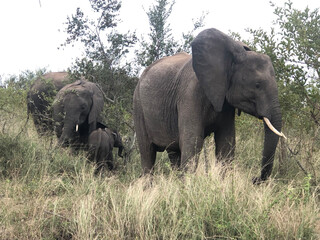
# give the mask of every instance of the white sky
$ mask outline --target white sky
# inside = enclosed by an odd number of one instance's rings
[[[59,45],[66,39],[63,23],[66,22],[67,16],[74,14],[77,7],[80,7],[85,13],[89,6],[89,0],[40,0],[41,7],[38,0],[0,0],[0,76],[6,77],[11,74],[18,74],[22,71],[27,70],[35,70],[45,67],[51,71],[62,71],[67,69],[76,58],[81,56],[83,48],[69,46],[63,49],[58,50]],[[192,29],[192,19],[200,17],[202,13],[208,11],[209,13],[206,18],[206,28],[214,27],[226,33],[229,31],[239,32],[241,36],[245,36],[245,28],[262,28],[268,31],[275,17],[273,13],[273,9],[267,0],[177,0],[169,20],[173,33],[176,37],[181,38],[181,33]],[[144,34],[146,36],[149,30],[149,25],[147,16],[145,12],[154,1],[152,0],[122,0],[122,7],[120,13],[120,17],[122,21],[121,28],[121,32],[136,31],[139,37]],[[292,0],[294,8],[304,9],[307,5],[310,9],[320,8],[320,0]],[[283,6],[284,0],[273,1],[279,6]]]

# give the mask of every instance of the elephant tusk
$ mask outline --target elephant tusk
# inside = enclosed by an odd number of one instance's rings
[[[78,132],[79,125],[77,123],[76,125],[76,130],[75,128],[76,132]]]
[[[281,132],[280,132],[277,130],[275,128],[271,123],[268,118],[264,117],[263,118],[266,124],[269,128],[270,130],[276,134],[281,137],[285,137],[283,138],[287,139],[285,135]]]

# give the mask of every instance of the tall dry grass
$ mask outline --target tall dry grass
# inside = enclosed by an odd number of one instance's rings
[[[31,141],[23,143],[32,154],[20,153],[29,158],[28,164],[15,166],[15,170],[5,177],[1,177],[0,217],[1,221],[0,239],[7,239],[315,239],[319,237],[316,226],[319,222],[319,202],[317,190],[308,185],[308,178],[299,183],[294,179],[285,184],[279,180],[273,179],[257,187],[251,183],[253,169],[244,170],[244,166],[235,164],[232,169],[226,170],[218,164],[211,162],[208,173],[204,163],[204,155],[200,156],[200,165],[195,173],[188,173],[183,176],[178,172],[163,173],[159,172],[151,178],[149,176],[138,178],[135,172],[127,172],[128,179],[120,178],[117,173],[94,176],[94,166],[86,161],[83,155],[77,156],[69,155],[69,150],[59,150],[53,156],[47,153],[52,150],[38,142],[35,148]],[[18,153],[11,161],[19,160]],[[137,155],[133,161],[139,160]]]
[[[237,123],[238,131],[236,157],[233,165],[227,169],[215,162],[212,138],[207,139],[204,150],[199,157],[199,166],[195,173],[182,174],[171,169],[165,154],[159,154],[154,176],[140,177],[140,156],[136,152],[125,167],[121,159],[117,160],[118,169],[113,173],[94,174],[95,166],[87,161],[85,152],[74,156],[70,150],[57,148],[55,139],[38,138],[30,121],[25,127],[25,114],[21,109],[13,118],[11,113],[6,112],[0,116],[0,190],[0,239],[316,239],[320,239],[319,218],[319,190],[315,176],[320,173],[319,168],[320,151],[314,149],[310,155],[310,148],[318,144],[316,139],[307,136],[303,139],[306,147],[301,149],[297,156],[288,156],[290,162],[284,175],[280,175],[278,160],[270,180],[258,186],[252,184],[251,179],[259,173],[263,136],[260,125],[250,118]],[[297,158],[308,172],[307,176],[295,162]],[[289,138],[294,139],[295,135],[289,132]],[[9,120],[15,123],[8,125]],[[293,140],[287,144],[294,144]]]

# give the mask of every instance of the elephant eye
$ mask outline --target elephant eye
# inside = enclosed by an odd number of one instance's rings
[[[259,89],[260,87],[260,82],[257,82],[256,84],[256,88]]]
[[[86,109],[86,104],[81,104],[81,108],[82,110]]]

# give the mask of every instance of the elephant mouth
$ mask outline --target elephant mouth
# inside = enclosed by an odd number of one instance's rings
[[[263,116],[259,114],[256,113],[258,112],[254,110],[252,111],[245,111],[245,110],[243,111],[254,116],[261,120],[263,120],[271,131],[275,133],[277,135],[281,137],[285,137],[283,138],[287,139],[285,135],[281,132],[278,131],[272,124],[268,118],[268,117]],[[253,104],[254,108],[255,110],[255,104]]]
[[[273,132],[277,135],[286,139],[287,139],[285,135],[281,132],[280,132],[272,125],[270,121],[267,117],[263,117],[263,119],[266,124],[272,132]]]

